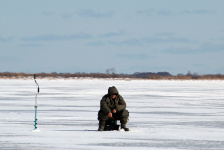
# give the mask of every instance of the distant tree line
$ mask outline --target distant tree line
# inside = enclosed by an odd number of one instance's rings
[[[58,73],[54,72],[50,73],[46,73],[42,72],[44,73],[37,73],[36,76],[38,78],[62,78],[66,79],[71,78],[109,78],[132,79],[146,79],[165,80],[224,80],[224,75],[222,74],[216,74],[198,75],[197,73],[191,74],[189,71],[185,76],[184,74],[172,75],[168,72],[156,72],[158,73],[150,72],[137,72],[133,74],[125,74],[105,73],[79,73],[81,72],[73,73]],[[23,73],[3,72],[1,73],[0,74],[0,78],[32,78],[34,74],[24,73]]]

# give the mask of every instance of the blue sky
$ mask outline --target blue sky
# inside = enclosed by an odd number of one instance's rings
[[[219,73],[224,74],[224,19],[223,0],[157,0],[82,0],[41,0],[37,1],[31,0],[9,0],[11,1],[0,1],[0,72],[23,72],[30,73],[49,72],[67,73],[84,72],[89,73],[94,72],[105,73],[107,69],[114,68],[116,73],[154,72],[167,71],[174,75],[180,73],[186,74],[188,72],[202,74],[215,74]]]

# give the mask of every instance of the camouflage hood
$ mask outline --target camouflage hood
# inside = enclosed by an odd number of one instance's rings
[[[108,91],[108,95],[117,95],[118,93],[118,91],[116,87],[114,86],[110,87],[109,87]]]

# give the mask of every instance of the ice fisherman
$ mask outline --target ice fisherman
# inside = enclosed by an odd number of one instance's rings
[[[108,94],[104,95],[101,100],[100,103],[100,109],[98,113],[99,126],[98,131],[103,131],[105,127],[106,123],[107,120],[109,119],[120,120],[121,125],[121,129],[124,129],[125,131],[129,131],[129,128],[126,127],[126,123],[128,122],[129,113],[127,109],[126,111],[126,103],[123,98],[119,93],[116,87],[113,86],[108,88]]]

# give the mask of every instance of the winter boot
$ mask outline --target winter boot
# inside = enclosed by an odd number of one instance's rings
[[[103,131],[105,127],[106,121],[101,120],[100,122],[99,120],[99,126],[98,131]]]
[[[126,118],[122,118],[121,121],[121,129],[124,129],[125,131],[129,131],[129,128],[126,127],[126,124],[128,119]]]
[[[121,129],[124,129],[125,131],[129,131],[129,128],[126,128],[126,124],[121,124]]]

